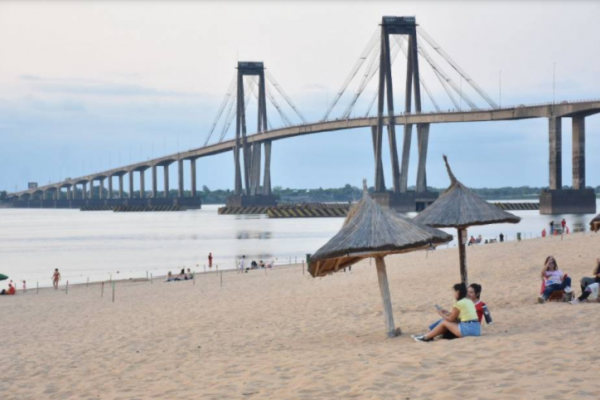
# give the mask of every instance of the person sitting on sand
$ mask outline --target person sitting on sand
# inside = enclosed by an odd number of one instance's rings
[[[192,280],[194,278],[193,273],[192,273],[190,268],[188,268],[187,271],[187,275],[186,275],[188,280]]]
[[[8,286],[8,289],[3,289],[0,293],[0,295],[15,295],[16,293],[16,288],[11,282]]]
[[[414,336],[415,341],[422,342],[427,342],[431,341],[436,337],[450,331],[458,338],[470,336],[480,336],[481,332],[481,326],[479,321],[474,303],[467,297],[467,289],[464,283],[460,283],[453,286],[454,296],[456,301],[451,312],[444,312],[444,310],[438,310],[438,314],[442,317],[442,321],[431,331],[424,335]]]
[[[479,322],[482,323],[482,320],[485,316],[485,320],[488,325],[492,323],[491,315],[486,305],[480,298],[482,290],[482,286],[476,283],[472,283],[467,290],[467,297],[474,303],[476,310]]]
[[[584,277],[581,282],[582,295],[575,299],[574,299],[569,303],[573,304],[577,304],[587,299],[592,293],[597,298],[599,294],[600,284],[600,257],[596,261],[596,265],[593,272],[593,277]]]
[[[175,278],[176,281],[187,280],[187,277],[185,273],[185,268],[182,268],[179,275]]]
[[[491,316],[488,309],[486,304],[480,300],[481,290],[482,292],[482,286],[476,283],[473,283],[468,287],[467,292],[467,297],[474,303],[477,314],[478,319],[481,325],[484,315],[487,324],[491,324],[492,322]],[[456,337],[451,331],[447,331],[441,336],[445,339],[455,339]],[[430,331],[434,330],[444,319],[440,319],[433,324],[429,326]],[[446,310],[441,309],[441,312],[446,315],[451,314]]]
[[[256,261],[254,260],[252,260],[251,263],[251,265],[250,269],[258,269],[258,265]]]
[[[597,299],[600,293],[600,283],[598,283],[594,282],[586,286],[586,288],[582,290],[582,295],[570,301],[569,303],[575,305],[588,299],[589,296],[593,294],[596,299]]]
[[[176,280],[171,271],[169,271],[167,277],[167,278],[165,282],[171,282]]]
[[[559,269],[556,261],[553,256],[548,256],[545,261],[543,271],[542,269],[541,275],[544,285],[544,289],[542,293],[538,298],[538,302],[542,304],[547,301],[554,291],[558,291],[561,290],[567,293],[572,293],[571,284],[571,278],[567,276]]]
[[[264,260],[260,260],[259,263],[259,268],[266,268],[266,266],[264,262],[262,261]]]

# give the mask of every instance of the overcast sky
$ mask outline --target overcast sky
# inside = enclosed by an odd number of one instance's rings
[[[30,180],[43,184],[202,145],[234,74],[237,60],[262,61],[310,122],[320,119],[380,22],[382,15],[411,15],[496,102],[500,101],[500,70],[502,105],[553,101],[553,69],[555,68],[556,101],[600,98],[599,3],[595,2],[404,2],[206,2],[61,2],[0,2],[0,190],[22,190]],[[472,187],[543,186],[548,184],[547,120],[509,122],[432,125],[427,183],[442,188],[448,184],[440,155],[448,153],[458,176]],[[373,161],[369,130],[359,129],[290,139],[273,143],[272,180],[275,187],[333,187],[348,183],[358,186],[364,176],[372,185]],[[199,160],[198,183],[212,189],[233,187],[233,166],[231,153]],[[600,147],[600,116],[587,117],[587,185],[600,185],[600,159],[592,156]],[[454,107],[424,59],[419,59],[423,77],[443,109]],[[563,183],[571,185],[571,120],[563,120]],[[401,53],[393,68],[397,111],[404,107],[404,62]],[[487,104],[452,70],[451,76],[481,108]],[[357,105],[355,113],[363,115],[374,89],[374,78]],[[340,116],[362,74],[358,76],[331,116]],[[416,145],[412,152],[410,185],[416,180]],[[269,119],[274,128],[282,124],[274,108],[269,106]],[[432,101],[424,97],[424,110],[433,111]],[[297,122],[290,108],[285,112]],[[388,163],[386,181],[391,182]]]

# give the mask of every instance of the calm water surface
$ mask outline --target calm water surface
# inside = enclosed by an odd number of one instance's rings
[[[200,272],[204,271],[208,253],[212,252],[219,269],[233,269],[237,258],[244,254],[248,260],[276,260],[276,264],[286,264],[290,261],[300,260],[308,253],[313,253],[339,230],[343,222],[343,218],[291,219],[269,219],[265,216],[218,216],[216,205],[207,205],[201,210],[182,212],[147,213],[83,212],[76,210],[30,209],[0,209],[0,272],[17,281],[27,280],[30,289],[38,282],[41,287],[50,285],[53,268],[60,268],[64,279],[74,283],[107,280],[111,275],[115,279],[146,276],[146,270],[156,276],[185,267]],[[517,232],[521,232],[526,238],[540,236],[542,230],[551,220],[560,221],[564,216],[571,227],[580,226],[589,228],[589,222],[595,215],[542,216],[536,211],[513,212],[524,219],[517,225],[504,224],[476,227],[469,230],[469,235],[482,235],[484,239],[495,238],[501,232],[510,240],[514,240]],[[7,282],[1,282],[0,287],[4,288]],[[454,230],[447,231],[456,235]]]

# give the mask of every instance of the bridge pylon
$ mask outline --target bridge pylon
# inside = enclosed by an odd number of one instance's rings
[[[258,100],[257,133],[263,133],[268,129],[267,120],[265,71],[263,62],[257,62],[239,61],[237,68],[237,83],[236,126],[234,154],[235,173],[234,194],[227,199],[227,206],[276,205],[276,200],[271,191],[270,167],[271,153],[271,141],[247,143],[246,109],[244,87],[244,76],[258,77]],[[264,162],[263,185],[261,185],[262,146],[264,145]],[[241,161],[243,155],[243,165]]]
[[[379,204],[401,211],[414,211],[427,205],[434,201],[437,196],[432,193],[427,193],[426,178],[426,160],[429,131],[429,124],[417,124],[417,133],[419,157],[416,192],[408,192],[408,175],[410,152],[412,137],[412,124],[404,124],[404,133],[402,155],[402,168],[399,164],[395,130],[394,111],[393,84],[391,68],[392,63],[390,53],[390,35],[408,35],[407,66],[405,93],[405,113],[412,113],[412,101],[414,92],[414,108],[416,113],[421,113],[421,98],[416,23],[415,16],[383,16],[381,24],[380,55],[377,119],[377,125],[374,131],[375,159],[375,193],[373,197]],[[387,101],[387,124],[388,138],[392,168],[392,192],[387,192],[385,187],[382,158],[383,127],[385,122],[384,108]]]

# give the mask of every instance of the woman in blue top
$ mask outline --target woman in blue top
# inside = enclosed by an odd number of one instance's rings
[[[443,309],[437,312],[442,317],[442,321],[435,328],[425,335],[414,336],[414,340],[421,342],[427,342],[431,341],[436,337],[449,331],[459,338],[469,336],[480,336],[481,332],[481,326],[479,321],[474,303],[470,299],[466,297],[467,293],[467,288],[464,283],[460,283],[453,286],[456,302],[450,313],[444,313]]]

